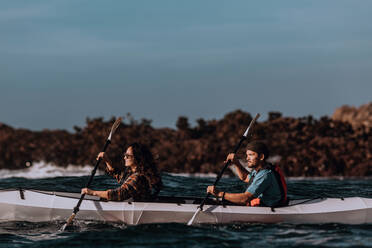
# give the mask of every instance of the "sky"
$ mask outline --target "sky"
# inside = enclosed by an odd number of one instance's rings
[[[84,0],[0,0],[0,122],[16,128],[24,128],[33,130],[60,129],[72,130],[73,126],[84,126],[87,118],[125,116],[128,112],[136,119],[150,119],[154,127],[174,127],[179,116],[186,116],[192,125],[198,117],[207,120],[223,118],[225,114],[238,109],[254,114],[260,113],[264,116],[273,111],[280,111],[284,116],[299,117],[311,115],[317,118],[326,115],[331,116],[335,109],[343,105],[359,106],[372,101],[372,0],[310,0],[254,1],[238,0],[230,1],[208,0],[168,1]]]

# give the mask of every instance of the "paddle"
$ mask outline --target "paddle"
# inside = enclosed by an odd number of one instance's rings
[[[61,230],[64,231],[67,226],[71,225],[75,217],[79,210],[79,208],[85,196],[85,194],[82,194],[77,204],[73,210],[73,212],[72,214],[67,221],[67,223],[63,226]],[[102,152],[105,152],[108,146],[111,142],[111,139],[113,134],[121,123],[122,119],[120,116],[114,123],[111,129],[110,133],[104,146]],[[89,187],[92,182],[93,178],[100,163],[102,159],[103,158],[99,158],[97,161],[95,166],[92,172],[88,182],[86,186],[86,188],[90,188]]]
[[[241,138],[239,142],[236,146],[233,153],[235,153],[236,154],[241,145],[246,138],[247,140],[247,136],[249,131],[256,121],[260,116],[259,112],[254,119],[252,119],[248,127]],[[195,212],[193,216],[187,224],[188,226],[192,225],[198,213],[203,210],[203,207],[206,201],[210,195],[210,193],[208,193],[202,202],[198,207],[196,212]],[[226,162],[223,168],[218,175],[213,185],[214,186],[216,186],[225,170],[231,163],[230,159],[229,161]]]

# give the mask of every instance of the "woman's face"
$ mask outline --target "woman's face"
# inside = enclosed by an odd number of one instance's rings
[[[135,166],[134,162],[134,158],[133,151],[132,147],[128,147],[124,155],[125,165],[127,167],[131,167]]]

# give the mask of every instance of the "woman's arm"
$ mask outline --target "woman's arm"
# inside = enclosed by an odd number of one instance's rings
[[[115,178],[119,184],[122,181],[125,176],[125,171],[121,171],[112,166],[112,162],[111,161],[108,157],[104,152],[100,152],[96,158],[97,160],[101,158],[105,163],[106,164],[106,168],[105,170],[107,174]]]
[[[85,194],[90,195],[97,196],[104,199],[108,200],[108,193],[107,189],[106,191],[98,191],[92,190],[88,188],[84,188],[81,190],[81,194]]]
[[[100,152],[97,157],[96,159],[99,160],[101,157],[102,161],[106,162],[105,163],[107,168],[107,170],[111,172],[114,171],[114,166],[113,168],[111,160],[107,157],[107,156],[105,152]]]

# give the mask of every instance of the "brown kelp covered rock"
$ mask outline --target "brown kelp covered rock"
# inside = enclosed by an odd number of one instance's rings
[[[265,140],[271,151],[271,155],[283,169],[287,176],[372,176],[372,130],[364,126],[352,126],[350,123],[323,117],[318,120],[310,116],[301,118],[284,117],[278,112],[270,112],[268,120],[259,122],[255,126],[253,138]],[[238,110],[227,114],[220,120],[211,120],[197,119],[196,126],[192,127],[186,117],[179,117],[176,123],[177,129],[163,128],[152,128],[150,120],[143,119],[139,121],[134,120],[130,115],[124,120],[113,137],[108,153],[117,166],[122,166],[122,156],[124,148],[133,142],[140,142],[149,146],[156,157],[159,167],[163,171],[172,172],[207,173],[220,171],[227,153],[231,152],[252,119],[251,114]],[[107,121],[101,118],[91,119],[87,118],[85,127],[74,127],[74,133],[61,130],[45,130],[36,132],[23,129],[16,129],[0,123],[0,168],[19,169],[38,161],[43,161],[61,166],[94,164],[97,154],[101,150],[113,122],[114,118]],[[244,158],[244,149],[241,149],[239,155]]]
[[[261,138],[268,140],[272,153],[282,157],[279,163],[287,175],[296,176],[363,176],[372,175],[372,132],[363,127],[354,130],[348,122],[334,121],[326,117],[316,120],[310,116],[302,118],[279,118],[262,124],[259,129],[262,129]]]
[[[336,109],[332,116],[332,119],[351,123],[354,127],[365,126],[368,128],[372,128],[372,102],[370,102],[370,103],[359,106],[361,107],[356,107],[345,105],[341,107]]]

